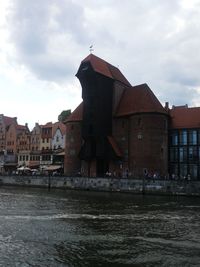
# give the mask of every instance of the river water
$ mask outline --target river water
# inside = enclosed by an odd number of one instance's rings
[[[71,266],[123,266],[167,266],[200,266],[200,198],[194,198],[153,196],[148,196],[114,193],[86,192],[76,191],[48,191],[44,189],[34,189],[4,188],[0,187],[0,266]]]

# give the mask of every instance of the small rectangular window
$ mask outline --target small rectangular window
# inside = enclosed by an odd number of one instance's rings
[[[189,133],[189,144],[192,145],[196,145],[197,143],[197,131],[195,130],[190,130]]]
[[[187,131],[185,130],[181,130],[179,136],[180,140],[180,144],[183,145],[187,145]]]

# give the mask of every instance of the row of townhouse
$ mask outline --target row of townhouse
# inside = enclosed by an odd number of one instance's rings
[[[21,168],[21,170],[26,169],[33,169],[49,171],[59,170],[59,172],[63,172],[64,167],[65,145],[65,140],[66,136],[65,125],[60,122],[53,123],[49,122],[44,125],[35,124],[34,128],[30,131],[27,124],[23,125],[19,125],[16,117],[13,118],[0,114],[0,173],[8,172],[9,173]]]

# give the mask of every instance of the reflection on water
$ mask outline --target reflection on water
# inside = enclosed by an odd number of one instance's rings
[[[69,191],[54,191],[48,192],[44,190],[36,189],[0,188],[0,266],[128,266],[200,266],[200,198],[146,196],[112,193]]]

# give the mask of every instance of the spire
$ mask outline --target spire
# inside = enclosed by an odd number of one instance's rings
[[[92,54],[93,50],[94,52],[93,46],[92,44],[89,48],[90,54]]]

